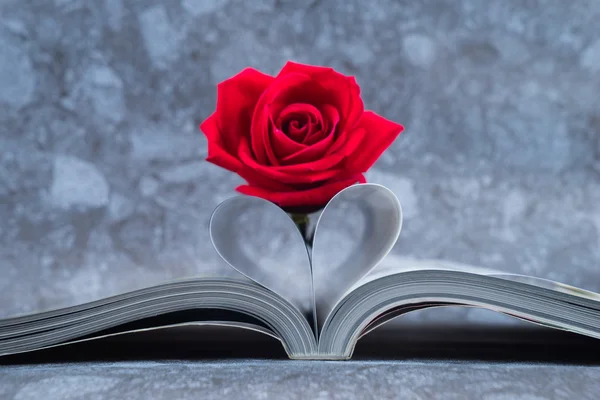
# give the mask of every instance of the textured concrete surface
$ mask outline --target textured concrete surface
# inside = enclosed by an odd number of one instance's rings
[[[4,399],[24,400],[35,399],[61,400],[76,399],[197,399],[282,399],[404,399],[408,400],[461,399],[503,400],[514,399],[532,400],[555,399],[598,399],[600,368],[575,366],[566,368],[558,365],[500,363],[492,364],[456,362],[303,362],[248,360],[210,362],[131,362],[64,364],[49,364],[33,368],[29,366],[5,367],[0,378],[0,397]]]
[[[401,198],[406,215],[404,230],[393,254],[454,260],[554,279],[600,291],[600,34],[597,28],[599,1],[391,1],[296,1],[175,0],[171,1],[83,0],[27,1],[9,0],[0,2],[0,315],[4,316],[79,303],[174,278],[229,272],[211,248],[206,226],[213,207],[232,194],[239,177],[204,162],[207,143],[196,127],[214,108],[217,83],[249,65],[274,74],[287,59],[331,66],[358,78],[367,107],[406,125],[406,130],[368,175],[371,181],[389,186]],[[267,247],[280,246],[266,229],[257,231]],[[458,310],[455,315],[477,320],[489,314]],[[422,313],[423,318],[437,318],[436,314]]]

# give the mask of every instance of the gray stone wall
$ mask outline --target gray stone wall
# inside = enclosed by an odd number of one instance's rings
[[[4,316],[79,303],[174,278],[228,272],[210,246],[206,227],[212,209],[233,193],[238,177],[205,162],[206,142],[196,125],[214,110],[217,83],[249,65],[273,74],[288,60],[327,65],[357,77],[367,107],[406,126],[406,130],[375,166],[367,178],[390,187],[403,203],[406,221],[394,255],[447,259],[554,279],[600,291],[600,2],[593,0],[564,1],[392,0],[323,0],[301,1],[275,0],[97,0],[0,1],[0,314]]]

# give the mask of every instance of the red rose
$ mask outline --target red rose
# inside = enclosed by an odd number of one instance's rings
[[[404,128],[400,125],[364,109],[359,87],[354,78],[343,75],[330,68],[306,65],[288,62],[275,78],[249,68],[218,85],[216,111],[199,126],[208,139],[208,161],[238,174],[249,183],[236,188],[241,193],[260,197],[273,202],[286,210],[317,209],[323,206],[338,192],[352,184],[366,182],[363,173],[367,171]]]

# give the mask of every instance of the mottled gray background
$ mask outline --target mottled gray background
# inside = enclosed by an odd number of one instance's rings
[[[390,187],[404,204],[405,226],[394,255],[447,259],[549,278],[600,291],[600,4],[597,0],[413,1],[171,0],[97,0],[0,1],[0,315],[4,316],[79,303],[169,279],[227,271],[209,244],[207,222],[216,204],[232,195],[239,178],[205,162],[206,142],[196,125],[214,110],[217,83],[249,65],[275,74],[287,60],[328,65],[358,78],[367,107],[406,126],[406,130],[377,163],[367,178]],[[456,312],[470,319],[485,318],[481,313]],[[266,247],[270,242],[269,232],[263,232]]]

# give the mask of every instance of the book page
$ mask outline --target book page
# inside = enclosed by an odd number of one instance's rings
[[[270,202],[256,197],[238,196],[229,199],[220,204],[214,212],[210,222],[210,234],[214,247],[221,257],[234,269],[253,281],[275,292],[293,304],[303,313],[311,314],[313,309],[312,280],[309,256],[301,235],[294,223],[284,211]]]
[[[428,270],[453,271],[465,272],[482,275],[504,274],[502,271],[468,265],[445,260],[429,259],[421,259],[406,257],[401,257],[390,254],[376,267],[353,286],[352,290],[357,287],[374,280],[387,276],[411,271]]]
[[[519,282],[542,288],[558,291],[595,300],[600,300],[600,294],[589,291],[547,279],[526,275],[509,273],[497,270],[444,260],[430,259],[420,259],[405,257],[400,257],[393,255],[388,255],[381,263],[368,274],[355,284],[348,292],[371,281],[387,276],[411,271],[428,270],[453,271],[468,273],[499,278],[516,282]]]
[[[402,222],[402,215],[399,201],[389,189],[377,184],[362,184],[350,187],[339,193],[329,202],[319,218],[315,234],[312,252],[312,268],[318,318],[318,325],[321,327],[335,304],[343,297],[344,293],[378,264],[389,252],[398,238]]]
[[[495,277],[517,282],[525,283],[531,285],[556,291],[590,299],[593,300],[600,301],[600,294],[583,289],[547,279],[524,275],[503,273],[498,273],[489,275]]]

